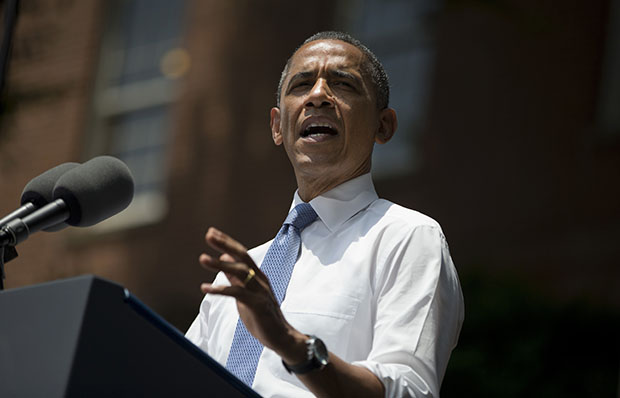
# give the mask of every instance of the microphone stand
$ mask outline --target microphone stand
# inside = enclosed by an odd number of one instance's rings
[[[4,264],[4,247],[2,246],[0,246],[0,291],[4,289],[3,282],[5,277]]]
[[[0,245],[0,291],[4,290],[4,280],[6,275],[5,272],[4,265],[18,256],[18,254],[14,246],[10,246]]]

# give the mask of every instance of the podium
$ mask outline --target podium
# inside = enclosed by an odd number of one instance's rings
[[[164,397],[180,396],[203,397],[261,397],[239,380],[121,286],[94,276],[83,276],[74,278],[0,292],[0,397]]]

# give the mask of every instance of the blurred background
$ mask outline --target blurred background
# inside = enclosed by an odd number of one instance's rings
[[[0,214],[5,215],[17,207],[22,189],[31,178],[60,163],[109,154],[125,160],[136,178],[136,198],[129,209],[96,227],[35,234],[19,247],[20,256],[6,266],[6,289],[93,273],[121,284],[184,332],[199,310],[199,283],[213,278],[197,262],[208,226],[219,227],[251,247],[274,237],[285,216],[295,188],[294,175],[282,148],[273,146],[268,123],[280,73],[289,55],[306,37],[320,30],[344,30],[358,37],[377,53],[391,75],[392,105],[399,115],[399,129],[393,142],[377,148],[372,166],[378,195],[431,216],[441,223],[462,281],[467,318],[444,381],[442,396],[511,397],[620,397],[620,1],[613,0],[317,0],[311,3],[279,0],[22,0],[18,11],[5,87],[1,94],[0,135]],[[4,29],[9,0],[0,1]]]

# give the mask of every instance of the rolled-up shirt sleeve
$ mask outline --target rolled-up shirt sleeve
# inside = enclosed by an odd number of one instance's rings
[[[386,397],[437,397],[450,355],[457,342],[464,315],[463,298],[456,271],[448,250],[448,246],[439,226],[419,226],[407,233],[405,240],[401,230],[399,242],[387,242],[389,249],[383,251],[383,258],[377,258],[377,273],[375,289],[376,319],[371,350],[366,360],[352,362],[353,364],[367,368],[381,380],[385,387]]]

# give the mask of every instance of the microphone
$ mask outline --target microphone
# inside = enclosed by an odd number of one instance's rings
[[[57,166],[45,172],[34,178],[25,186],[21,196],[20,207],[6,216],[0,219],[0,227],[17,218],[22,218],[39,208],[49,203],[53,200],[53,190],[59,178],[67,172],[80,164],[69,162]],[[60,224],[58,229],[66,228],[66,224]],[[46,230],[56,230],[57,226],[52,226]]]
[[[57,180],[52,193],[53,201],[22,218],[17,218],[7,223],[0,231],[0,247],[8,245],[14,246],[28,238],[29,235],[39,230],[65,222],[73,226],[84,227],[93,225],[108,218],[125,209],[133,199],[134,183],[130,170],[123,162],[116,158],[109,156],[101,156],[92,159],[68,171]]]

